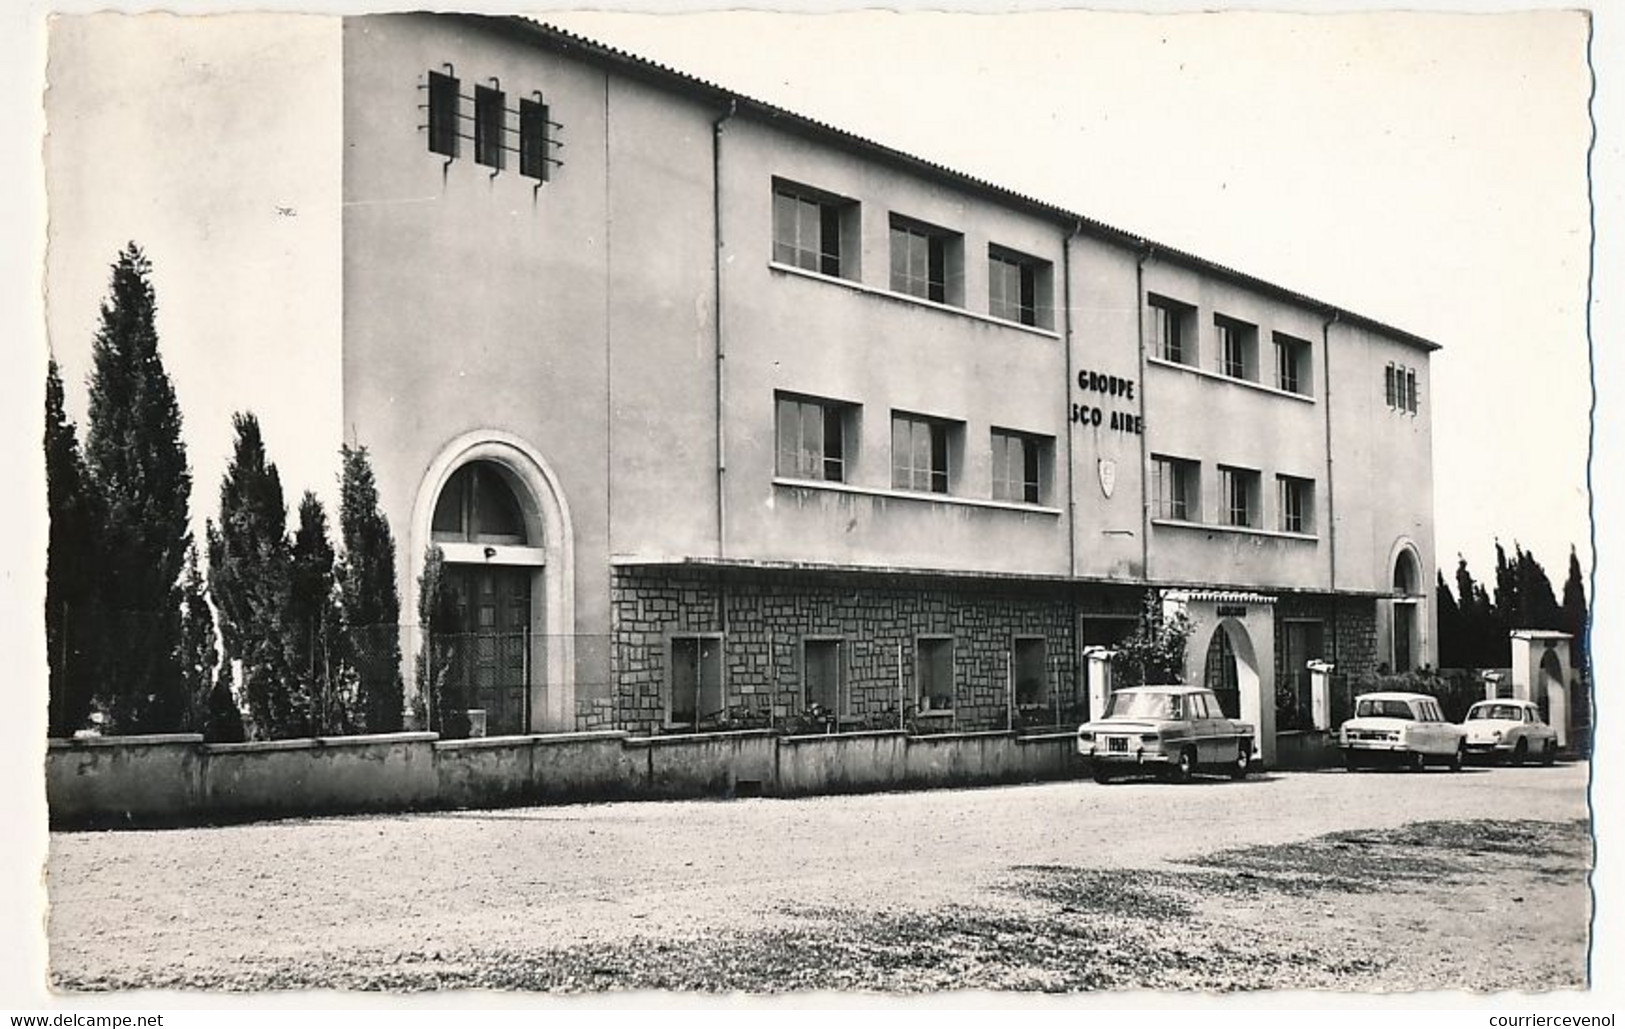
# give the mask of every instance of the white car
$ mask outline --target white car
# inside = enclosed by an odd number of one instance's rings
[[[1537,704],[1526,700],[1497,699],[1477,702],[1469,710],[1462,724],[1466,737],[1466,751],[1469,756],[1484,756],[1518,765],[1536,758],[1549,766],[1555,761],[1558,749],[1557,732],[1542,720]]]
[[[1454,771],[1460,771],[1466,751],[1466,732],[1446,719],[1435,698],[1421,694],[1398,692],[1376,692],[1356,696],[1353,717],[1340,726],[1338,741],[1347,769],[1379,765],[1396,765],[1419,771],[1429,764],[1444,764]]]

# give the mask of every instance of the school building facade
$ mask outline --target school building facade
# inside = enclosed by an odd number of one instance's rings
[[[1186,671],[1260,726],[1266,760],[1311,658],[1355,677],[1434,662],[1432,491],[1428,340],[526,19],[408,13],[343,19],[342,396],[345,435],[369,448],[399,550],[402,611],[414,612],[426,547],[441,547],[469,634],[491,637],[464,686],[492,735],[613,728],[653,734],[816,716],[831,728],[989,729],[1080,720],[1087,712],[1088,647],[1109,646],[1132,629],[1148,594],[1193,618]]]

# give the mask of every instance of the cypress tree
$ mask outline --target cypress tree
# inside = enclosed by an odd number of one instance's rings
[[[417,667],[417,692],[424,709],[426,727],[446,738],[462,738],[468,735],[467,699],[461,695],[455,670],[463,659],[457,634],[458,616],[454,597],[445,579],[443,553],[437,545],[426,549],[423,571],[419,579],[418,618],[421,642]]]
[[[1463,632],[1464,627],[1461,610],[1441,571],[1436,571],[1436,603],[1438,615],[1438,632],[1439,636],[1438,657],[1440,668],[1464,667],[1465,642]]]
[[[1573,636],[1571,647],[1571,664],[1583,673],[1588,669],[1589,661],[1588,632],[1588,609],[1582,572],[1575,548],[1571,546],[1567,576],[1563,587],[1562,606],[1562,629]]]
[[[184,726],[188,731],[208,733],[210,703],[214,688],[218,662],[217,637],[214,619],[204,594],[204,582],[198,566],[196,546],[189,546],[186,555],[186,566],[182,581],[181,641],[177,658],[184,684],[187,703]]]
[[[308,734],[310,702],[294,676],[288,660],[289,631],[287,617],[292,568],[281,482],[276,466],[267,460],[259,423],[253,413],[238,413],[232,418],[235,432],[234,453],[221,483],[219,524],[208,523],[210,589],[220,613],[220,630],[227,657],[239,661],[254,738],[284,738]]]
[[[286,621],[288,632],[288,663],[311,699],[313,725],[320,733],[343,733],[347,718],[344,701],[339,689],[331,657],[338,624],[334,574],[335,555],[325,510],[312,491],[304,492],[299,508],[299,524],[292,544],[289,599]]]
[[[1523,627],[1524,613],[1518,586],[1518,574],[1515,561],[1509,561],[1500,540],[1495,541],[1496,561],[1495,584],[1493,603],[1494,620],[1497,631],[1496,645],[1497,667],[1505,667],[1511,663],[1510,631]]]
[[[64,393],[57,364],[52,358],[47,368],[44,442],[49,522],[47,556],[45,614],[49,690],[48,733],[63,738],[87,724],[97,680],[95,662],[98,651],[96,636],[100,623],[94,580],[97,568],[94,496],[89,483],[74,424],[65,413]]]
[[[120,253],[112,271],[109,297],[101,305],[101,323],[94,341],[85,455],[88,472],[98,494],[98,584],[104,611],[100,659],[103,697],[115,732],[160,732],[178,729],[185,715],[185,697],[178,662],[181,612],[180,577],[190,538],[188,512],[191,478],[181,438],[181,415],[172,385],[159,354],[150,262],[133,242]]]
[[[1516,574],[1524,624],[1521,628],[1560,630],[1564,626],[1563,617],[1547,573],[1532,552],[1515,546],[1516,554]]]
[[[348,661],[356,677],[356,718],[364,732],[392,732],[401,729],[403,696],[399,635],[400,605],[395,576],[395,544],[389,527],[379,508],[376,482],[365,447],[342,446],[340,521],[343,555],[337,571]]]

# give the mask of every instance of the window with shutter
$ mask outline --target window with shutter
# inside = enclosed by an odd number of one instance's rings
[[[432,71],[428,75],[429,96],[428,113],[428,145],[431,152],[454,158],[458,156],[458,98],[459,80],[455,77]]]

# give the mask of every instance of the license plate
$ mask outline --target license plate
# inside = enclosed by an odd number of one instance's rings
[[[1117,752],[1126,753],[1128,746],[1128,740],[1124,737],[1109,737],[1107,740],[1107,748],[1108,752]]]

